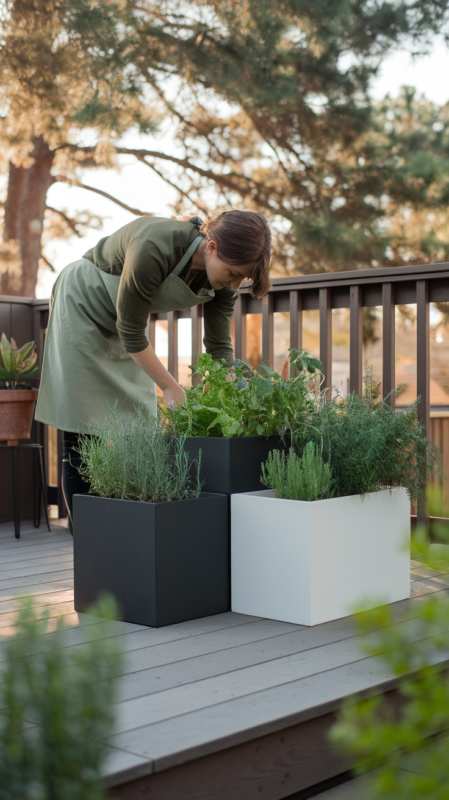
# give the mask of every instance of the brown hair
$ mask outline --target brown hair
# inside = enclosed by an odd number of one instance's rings
[[[264,215],[256,212],[239,210],[223,211],[208,220],[200,227],[200,232],[216,242],[218,249],[218,255],[224,262],[237,266],[252,265],[251,277],[253,284],[251,288],[251,294],[259,300],[268,293],[271,286],[269,274],[271,251],[271,232]]]

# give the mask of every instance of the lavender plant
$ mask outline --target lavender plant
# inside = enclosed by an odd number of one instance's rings
[[[79,444],[81,463],[78,471],[90,485],[93,494],[103,497],[140,501],[163,502],[199,497],[201,489],[199,475],[200,463],[196,465],[197,469],[196,478],[192,481],[187,454],[184,450],[184,439],[171,437],[162,422],[154,418],[145,408],[136,409],[135,417],[129,422],[125,422],[113,411],[103,425],[92,427],[92,435],[81,437]]]
[[[270,452],[267,462],[262,465],[262,471],[261,482],[273,490],[278,498],[308,501],[328,498],[332,496],[332,479],[329,465],[324,462],[318,449],[313,442],[308,442],[301,457],[291,448],[287,456],[284,452],[277,450]]]

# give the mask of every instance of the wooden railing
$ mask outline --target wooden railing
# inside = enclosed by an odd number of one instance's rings
[[[261,301],[251,297],[249,284],[242,284],[237,302],[234,317],[235,356],[245,360],[247,320],[250,315],[261,315],[262,324],[261,361],[274,364],[274,312],[284,312],[290,315],[290,345],[301,349],[303,340],[303,312],[310,310],[319,311],[320,329],[319,353],[327,387],[332,386],[332,309],[349,308],[349,391],[361,392],[363,371],[362,354],[362,308],[382,306],[382,395],[390,397],[389,402],[394,405],[395,369],[395,305],[416,304],[417,345],[416,350],[417,374],[418,416],[425,424],[429,438],[439,438],[438,443],[445,444],[449,436],[449,418],[443,413],[438,416],[442,421],[437,425],[430,413],[430,331],[429,309],[431,302],[449,302],[449,262],[431,265],[367,270],[283,278],[275,278],[269,294]],[[41,360],[48,317],[48,302],[21,298],[0,298],[0,331],[14,337],[19,344],[34,338]],[[155,344],[157,321],[166,320],[168,328],[168,370],[178,379],[178,320],[184,318],[192,319],[191,338],[192,363],[196,363],[202,348],[202,305],[188,310],[150,315],[148,333],[151,343]],[[41,430],[39,436],[45,441],[45,431]],[[63,508],[59,491],[58,503]],[[445,453],[445,461],[449,460],[449,453]]]
[[[449,263],[420,266],[366,270],[274,279],[269,294],[261,301],[251,297],[249,284],[242,284],[235,310],[235,356],[244,360],[246,355],[246,322],[249,315],[262,314],[262,361],[272,364],[274,351],[273,316],[274,312],[287,312],[290,316],[290,345],[302,349],[302,311],[318,310],[320,319],[320,354],[326,387],[332,387],[332,309],[348,308],[350,312],[349,392],[361,393],[362,387],[362,308],[382,306],[383,346],[382,393],[394,405],[395,369],[395,305],[417,304],[417,395],[421,398],[417,413],[430,434],[430,339],[429,306],[431,302],[449,302]],[[177,331],[178,319],[192,318],[192,363],[196,363],[201,349],[202,306],[190,310],[150,315],[150,340],[154,345],[156,321],[168,320],[168,368],[174,377],[178,377]]]

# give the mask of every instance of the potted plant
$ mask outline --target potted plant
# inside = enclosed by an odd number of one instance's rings
[[[260,465],[274,448],[284,448],[289,440],[291,431],[300,429],[314,409],[315,397],[310,384],[319,375],[322,368],[321,362],[306,352],[290,348],[290,353],[281,375],[262,363],[257,372],[239,359],[229,364],[224,359],[214,361],[210,355],[200,354],[197,367],[190,367],[200,378],[199,385],[186,389],[186,401],[184,405],[165,409],[172,434],[185,437],[185,447],[192,464],[202,453],[202,474],[205,490],[223,492],[227,494],[260,489]],[[294,377],[288,377],[284,374],[290,365]]]
[[[30,439],[34,409],[37,399],[38,391],[23,383],[37,372],[38,368],[34,342],[29,342],[19,349],[13,338],[10,342],[3,332],[0,344],[0,381],[4,383],[4,387],[0,387],[0,440],[17,443],[19,439]]]
[[[229,611],[230,605],[229,564],[228,499],[225,495],[201,492],[197,466],[196,480],[192,480],[182,439],[172,439],[161,423],[140,409],[131,423],[124,423],[114,415],[90,435],[80,441],[81,473],[91,486],[90,495],[75,495],[73,504],[74,570],[75,610],[86,612],[103,592],[109,592],[116,599],[122,620],[157,627]]]
[[[393,602],[409,597],[410,539],[410,498],[422,507],[424,487],[429,472],[438,470],[439,452],[427,439],[413,408],[397,414],[387,404],[374,402],[372,398],[353,395],[346,399],[338,398],[324,404],[295,442],[288,455],[278,452],[271,455],[262,470],[262,480],[270,489],[231,497],[232,611],[306,625],[314,625],[351,614],[362,597],[375,598],[380,602]]]

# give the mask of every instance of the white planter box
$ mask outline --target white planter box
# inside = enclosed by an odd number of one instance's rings
[[[410,597],[410,503],[405,489],[392,489],[369,494],[363,499],[358,495],[312,502],[278,499],[271,490],[231,495],[231,611],[310,626],[346,616],[354,612],[354,606],[372,607],[401,600]]]

